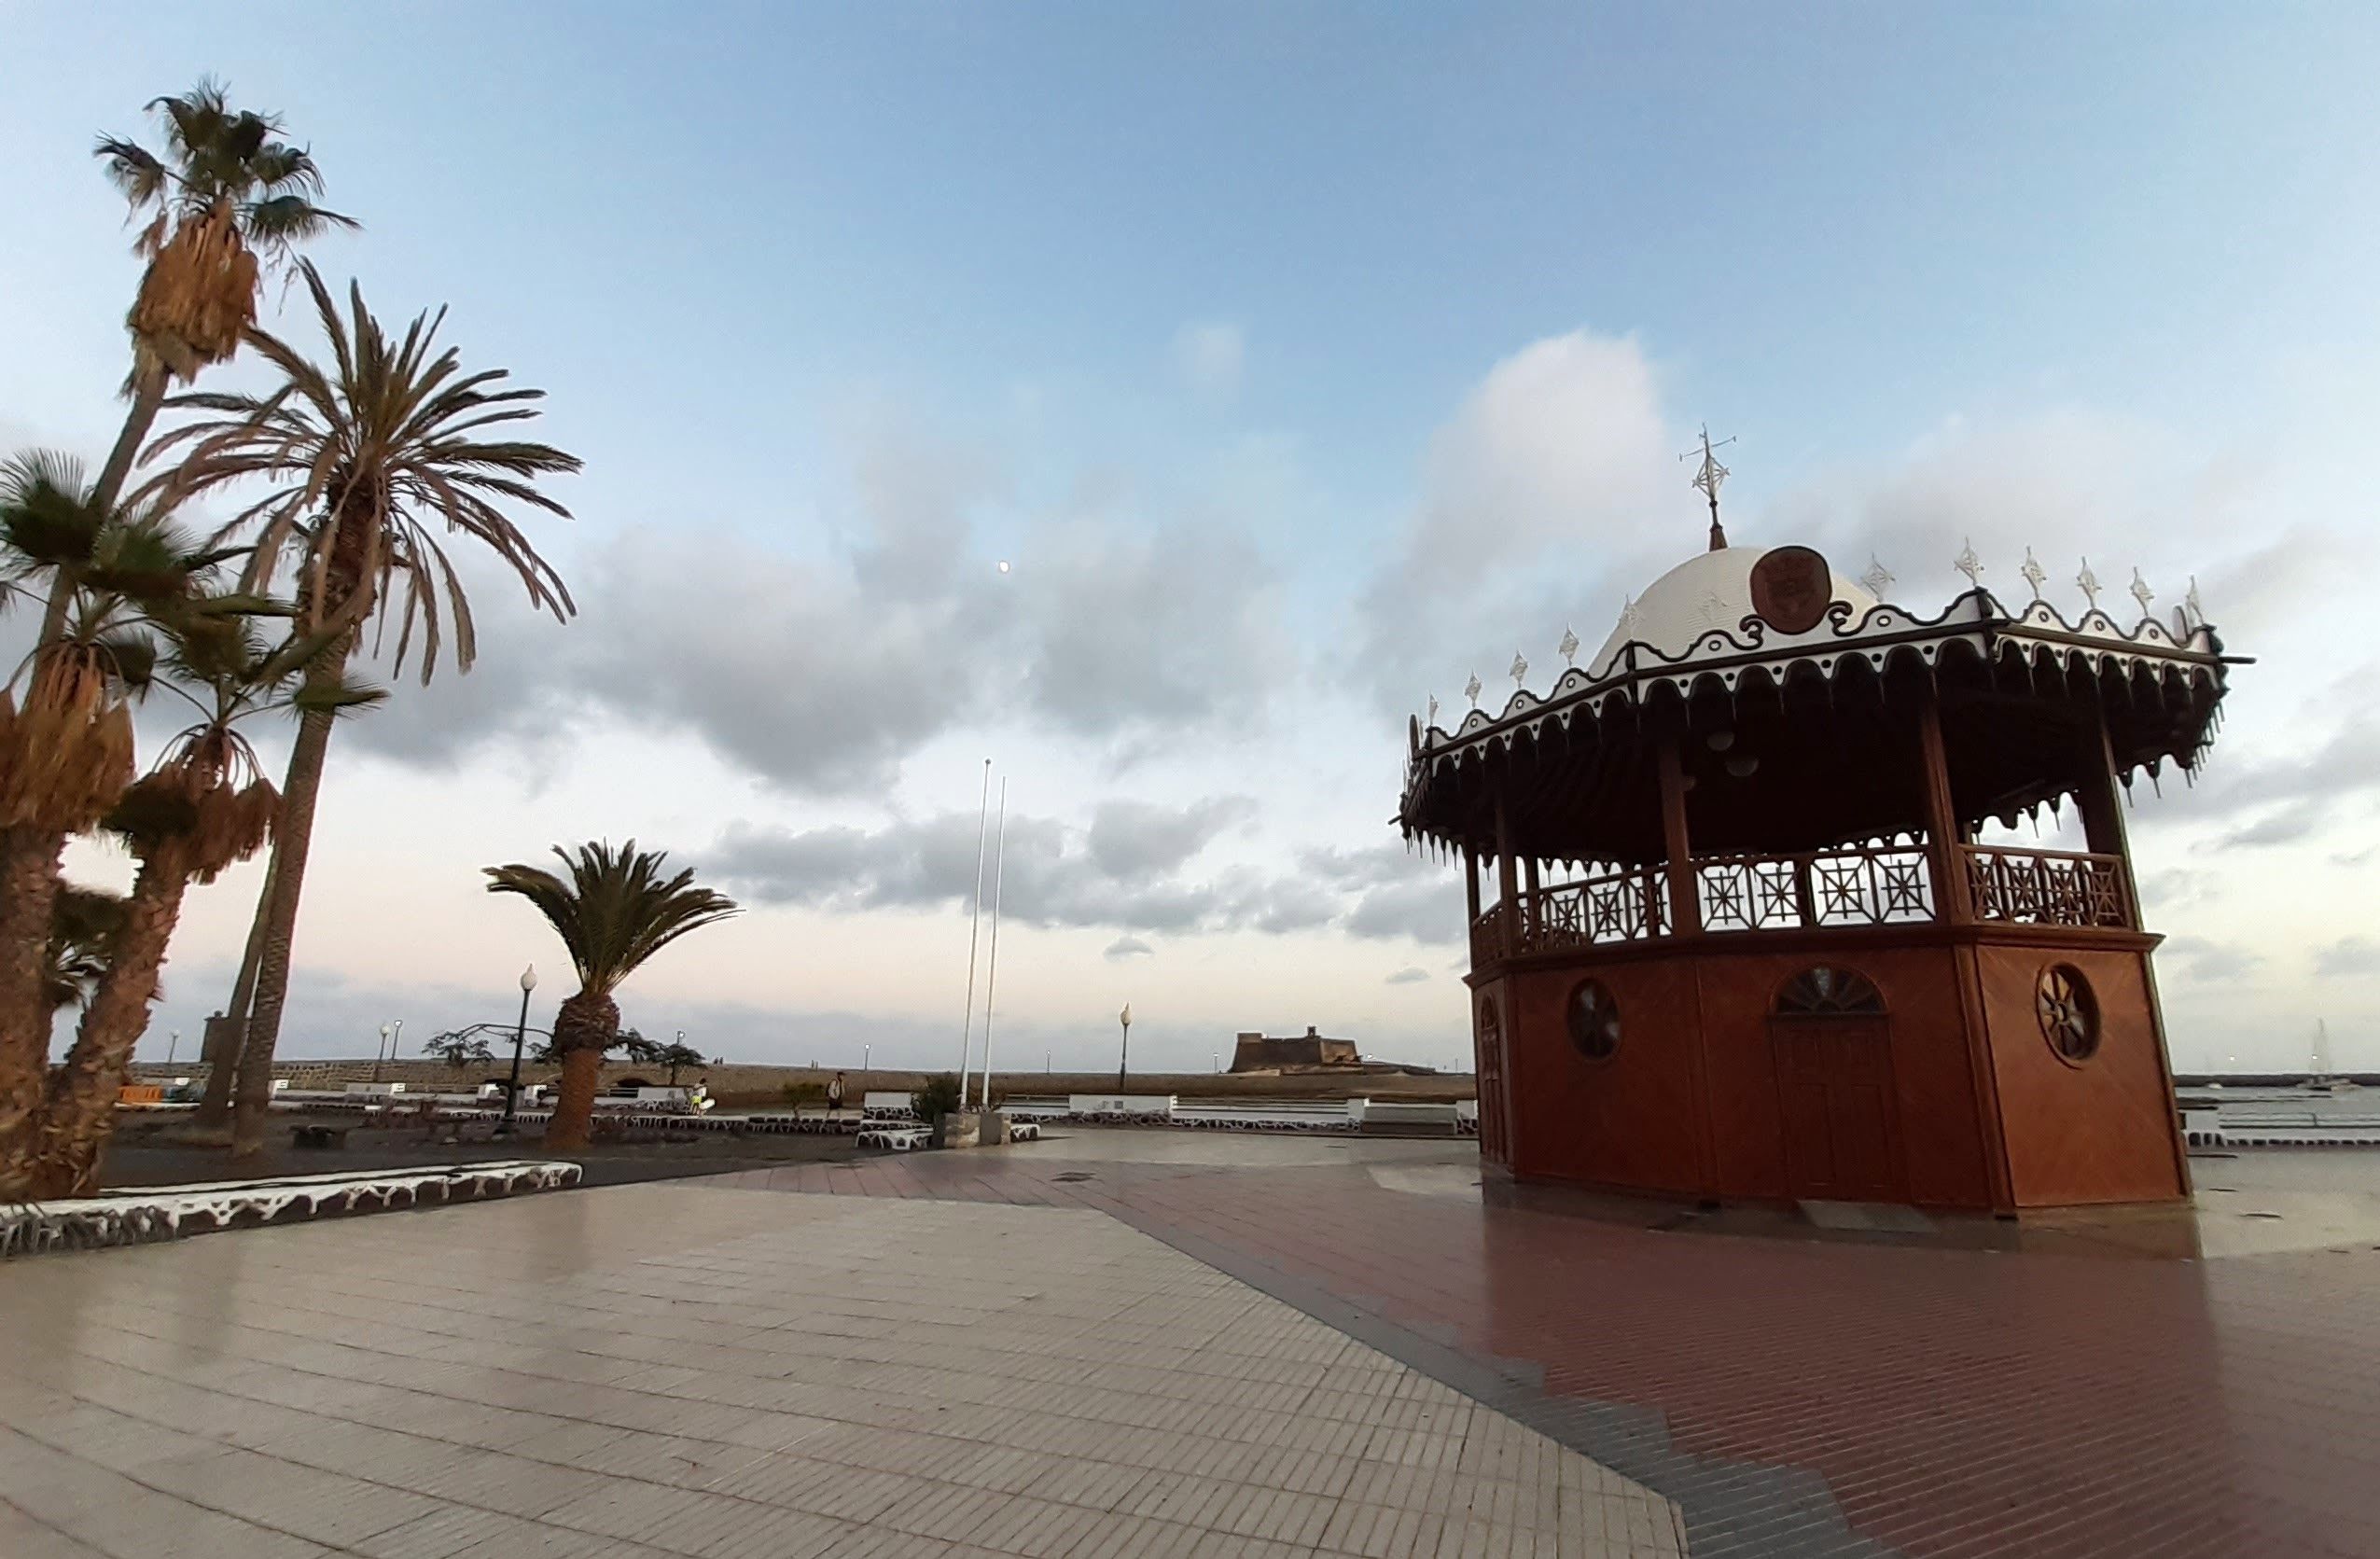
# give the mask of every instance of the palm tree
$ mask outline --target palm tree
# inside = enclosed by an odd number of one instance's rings
[[[488,1063],[494,1059],[488,1039],[483,1036],[469,1036],[461,1031],[433,1037],[424,1047],[424,1054],[440,1057],[449,1066],[459,1070],[475,1063]]]
[[[649,1065],[667,1068],[667,1086],[675,1087],[682,1070],[688,1067],[699,1067],[706,1065],[706,1059],[701,1051],[680,1041],[657,1047],[650,1059]]]
[[[70,608],[57,637],[36,645],[0,694],[0,1159],[16,1150],[41,1092],[55,1007],[48,1001],[46,975],[63,849],[68,836],[90,829],[115,805],[133,777],[133,738],[128,703],[148,684],[156,652],[145,627],[150,614],[183,596],[220,555],[196,550],[157,508],[127,513],[100,504],[72,459],[36,452],[0,465],[0,570],[22,589],[54,580]]]
[[[401,668],[420,628],[423,680],[430,678],[450,618],[457,669],[467,671],[477,652],[470,606],[438,532],[459,535],[492,550],[522,579],[533,605],[564,620],[576,608],[559,577],[504,510],[520,504],[567,519],[568,509],[536,487],[536,479],[578,471],[578,459],[546,444],[486,437],[491,428],[536,417],[541,390],[502,387],[507,370],[463,371],[455,349],[436,346],[443,313],[416,315],[400,339],[389,338],[351,283],[345,317],[311,263],[299,264],[331,354],[323,367],[260,329],[250,340],[285,382],[269,396],[187,394],[171,404],[219,413],[160,438],[151,453],[185,447],[183,462],[150,486],[179,499],[254,478],[270,485],[219,533],[253,540],[246,584],[260,591],[284,568],[295,575],[301,627],[327,637],[309,675],[335,685],[355,651],[365,621],[402,608],[394,664]],[[313,710],[303,717],[284,785],[284,810],[254,935],[252,995],[235,990],[226,1032],[240,1040],[235,1157],[259,1148],[313,823],[333,719]],[[229,1071],[212,1078],[201,1121],[218,1124]]]
[[[546,916],[564,943],[581,983],[578,991],[562,1003],[554,1024],[552,1047],[562,1055],[563,1076],[559,1097],[544,1140],[549,1148],[568,1150],[585,1146],[603,1055],[619,1041],[619,1013],[612,995],[629,975],[678,937],[737,913],[737,905],[712,890],[694,886],[690,869],[663,878],[664,852],[638,852],[633,840],[617,851],[606,843],[582,843],[573,855],[557,845],[553,852],[568,869],[568,880],[537,867],[518,864],[485,869],[491,892],[517,894],[527,898]]]
[[[86,1005],[106,971],[112,950],[122,925],[125,901],[120,896],[63,881],[57,887],[52,911],[52,927],[43,968],[44,1003],[52,1016],[67,1008]]]
[[[229,867],[254,856],[269,836],[280,800],[239,724],[272,710],[324,706],[337,712],[375,702],[378,689],[299,683],[319,645],[301,634],[269,649],[257,630],[257,603],[244,596],[218,595],[179,605],[160,619],[171,647],[158,685],[187,701],[200,717],[170,743],[153,771],[130,786],[103,825],[125,842],[140,865],[106,967],[87,1006],[67,1060],[49,1079],[38,1130],[23,1161],[0,1162],[0,1194],[69,1195],[88,1189],[113,1124],[115,1102],[159,987],[160,971],[188,885],[212,882]]]
[[[304,243],[333,228],[355,229],[354,220],[315,204],[324,184],[310,153],[282,140],[279,117],[230,109],[223,85],[202,78],[189,92],[153,100],[147,109],[162,133],[161,156],[127,138],[101,137],[93,150],[136,219],[146,216],[133,250],[146,263],[128,322],[134,359],[124,389],[132,400],[125,424],[95,486],[102,508],[114,503],[173,380],[190,383],[204,367],[234,355],[255,320],[262,276]]]

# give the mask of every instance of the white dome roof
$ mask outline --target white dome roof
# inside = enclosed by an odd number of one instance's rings
[[[1627,644],[1637,641],[1673,660],[1685,655],[1699,638],[1716,628],[1740,639],[1740,624],[1754,614],[1749,577],[1766,549],[1732,547],[1699,554],[1663,574],[1623,609],[1619,622],[1588,666],[1592,677],[1606,676]],[[1850,603],[1855,619],[1880,603],[1867,589],[1830,569],[1832,601]]]

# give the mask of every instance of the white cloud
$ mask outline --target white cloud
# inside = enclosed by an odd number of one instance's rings
[[[1513,654],[1515,634],[1536,633],[1549,649],[1568,617],[1592,642],[1610,597],[1678,559],[1700,536],[1662,414],[1654,369],[1635,341],[1579,331],[1537,341],[1496,365],[1433,438],[1426,461],[1420,496],[1396,548],[1357,602],[1360,679],[1388,711],[1413,710],[1430,687],[1448,693],[1471,667],[1491,675]]]
[[[1234,322],[1185,322],[1176,333],[1171,349],[1175,369],[1186,384],[1200,394],[1220,399],[1235,395],[1243,374],[1246,355],[1245,333]]]

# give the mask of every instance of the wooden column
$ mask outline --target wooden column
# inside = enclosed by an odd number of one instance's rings
[[[1959,830],[1953,803],[1937,691],[1930,678],[1924,685],[1918,711],[1918,741],[1928,861],[1938,921],[1947,924],[1965,924],[1971,919]]]
[[[1663,737],[1658,748],[1659,787],[1673,935],[1697,936],[1702,929],[1697,880],[1691,858],[1678,734],[1673,732]]]
[[[1469,927],[1475,926],[1482,911],[1477,854],[1473,847],[1467,843],[1462,847],[1461,854],[1467,894],[1467,936]]]
[[[2116,763],[2103,709],[2095,700],[2081,740],[2076,799],[2084,823],[2086,848],[2091,854],[2114,856],[2120,860],[2119,881],[2123,897],[2123,917],[2125,925],[2136,928],[2141,925],[2139,905],[2130,859],[2123,800],[2115,776]]]
[[[1495,820],[1499,895],[1499,925],[1502,945],[1507,956],[1518,952],[1522,945],[1519,933],[1521,924],[1515,853],[1507,802],[1500,793],[1496,800]]]

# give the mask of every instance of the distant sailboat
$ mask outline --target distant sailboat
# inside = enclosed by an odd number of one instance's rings
[[[2309,1074],[2306,1086],[2309,1091],[2327,1093],[2357,1089],[2359,1085],[2352,1079],[2334,1074],[2327,1031],[2327,1021],[2318,1019],[2312,1047]]]

